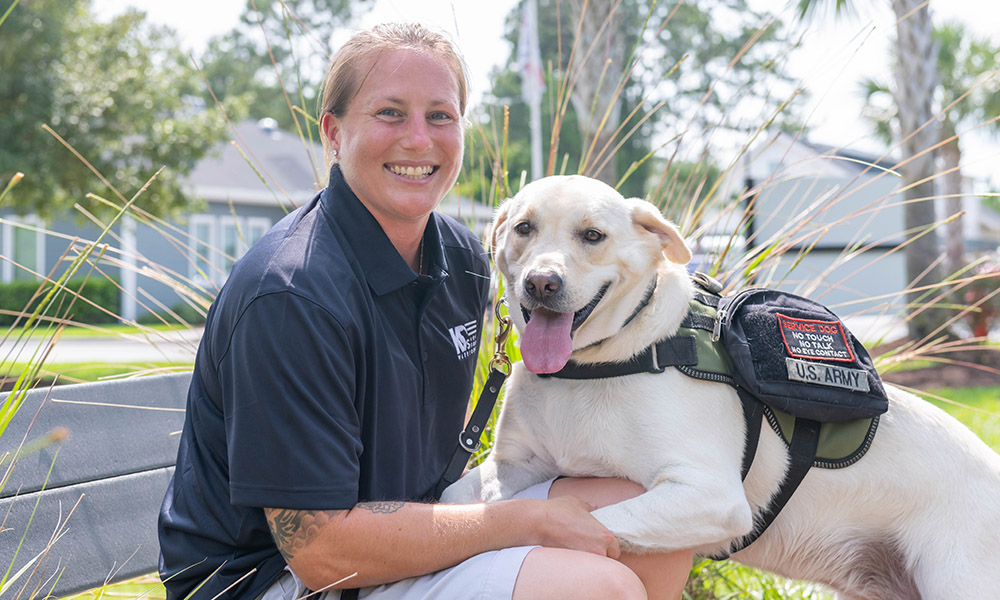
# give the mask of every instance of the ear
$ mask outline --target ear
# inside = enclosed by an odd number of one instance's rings
[[[676,264],[685,265],[691,260],[692,254],[682,237],[674,225],[667,221],[655,207],[644,200],[638,199],[633,199],[635,203],[632,212],[633,222],[637,229],[644,230],[657,236],[661,243],[662,251],[665,257]]]
[[[490,252],[495,261],[498,244],[502,243],[506,235],[508,211],[511,200],[506,198],[497,208],[488,235],[490,242]]]
[[[329,149],[339,151],[340,147],[339,132],[339,118],[327,111],[322,117],[321,122],[321,129],[329,144]]]

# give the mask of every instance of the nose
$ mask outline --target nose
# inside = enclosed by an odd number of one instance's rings
[[[433,141],[430,134],[429,126],[425,118],[421,115],[416,115],[407,120],[406,128],[402,142],[403,147],[409,150],[425,152],[431,149],[433,145]]]
[[[526,293],[533,298],[539,301],[543,301],[548,299],[560,292],[563,285],[563,281],[559,275],[551,271],[533,271],[525,278],[524,287]]]

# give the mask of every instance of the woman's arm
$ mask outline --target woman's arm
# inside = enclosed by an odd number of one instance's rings
[[[573,496],[548,500],[519,499],[487,504],[454,505],[393,502],[362,502],[350,510],[313,511],[266,508],[265,514],[277,547],[296,575],[312,590],[324,589],[354,573],[358,574],[333,587],[348,588],[376,585],[432,572],[455,565],[476,554],[508,547],[531,545],[573,549],[615,558],[621,554],[614,536],[588,513],[594,508]]]

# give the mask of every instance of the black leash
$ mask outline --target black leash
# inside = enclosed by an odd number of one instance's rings
[[[459,436],[458,444],[445,470],[434,491],[435,498],[439,498],[445,489],[460,478],[469,460],[471,454],[478,450],[481,444],[481,436],[491,415],[501,388],[510,372],[511,364],[504,348],[511,329],[510,317],[500,313],[501,300],[495,307],[495,313],[499,323],[499,327],[495,336],[495,351],[490,363],[490,371],[469,421]]]
[[[445,489],[460,478],[463,473],[471,455],[481,446],[481,436],[491,415],[502,386],[510,372],[511,364],[505,350],[506,343],[511,329],[510,317],[500,313],[502,300],[495,305],[495,314],[500,325],[495,336],[495,351],[490,363],[490,371],[475,407],[464,430],[460,433],[457,446],[434,491],[434,497],[439,498]],[[359,588],[341,590],[340,600],[358,600]]]

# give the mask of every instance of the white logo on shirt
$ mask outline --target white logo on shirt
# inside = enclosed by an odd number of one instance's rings
[[[476,351],[478,344],[478,334],[477,321],[473,320],[464,324],[458,325],[448,330],[455,348],[458,359],[461,360],[466,358]]]

